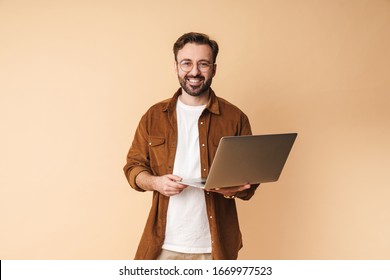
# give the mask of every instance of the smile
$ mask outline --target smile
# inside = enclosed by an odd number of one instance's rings
[[[203,79],[195,78],[188,78],[187,80],[190,84],[191,85],[196,85],[194,86],[199,85],[203,82]]]

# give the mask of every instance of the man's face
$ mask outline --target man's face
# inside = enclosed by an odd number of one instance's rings
[[[208,92],[212,82],[212,78],[214,77],[216,70],[216,65],[213,64],[212,51],[210,46],[206,45],[201,45],[193,43],[187,43],[182,49],[178,51],[176,61],[176,70],[178,77],[179,82],[181,86],[185,92],[192,96],[199,96],[203,94]],[[192,69],[188,71],[183,71],[182,67],[180,67],[180,63],[192,63],[193,65]],[[209,64],[211,65],[208,70],[203,69],[199,64]]]

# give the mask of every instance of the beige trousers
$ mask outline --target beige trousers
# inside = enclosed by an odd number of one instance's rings
[[[211,260],[211,253],[192,254],[176,252],[168,250],[162,249],[162,251],[160,255],[158,256],[157,260]]]

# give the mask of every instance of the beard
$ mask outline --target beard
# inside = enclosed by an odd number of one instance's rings
[[[209,90],[212,83],[212,78],[206,80],[203,76],[199,75],[195,76],[187,76],[187,75],[183,77],[178,76],[179,82],[182,88],[185,92],[191,96],[199,96],[206,92]],[[188,79],[198,79],[201,81],[199,85],[193,85],[192,86]]]

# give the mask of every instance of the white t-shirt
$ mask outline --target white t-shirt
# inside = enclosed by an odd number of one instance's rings
[[[209,225],[207,217],[206,206],[204,192],[202,189],[188,187],[178,195],[170,197],[167,215],[166,235],[162,249],[185,253],[211,253],[211,239]],[[179,98],[177,104],[176,113],[177,111],[178,140],[173,173],[183,178],[193,178],[200,177],[201,172],[200,167],[200,157],[199,140],[198,121],[201,114],[206,106],[191,106],[183,104]]]

